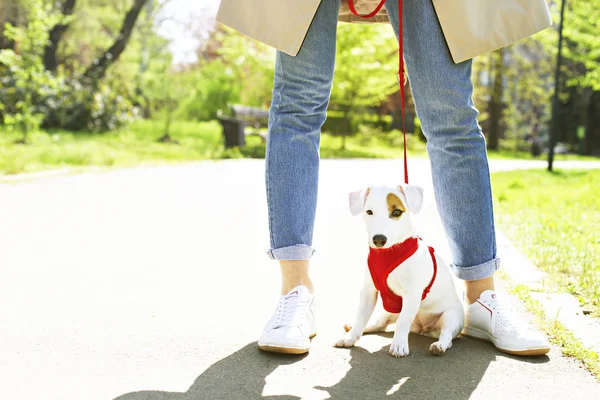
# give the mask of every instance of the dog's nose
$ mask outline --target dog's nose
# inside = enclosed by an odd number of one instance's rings
[[[386,236],[382,235],[383,234],[378,234],[373,237],[373,242],[375,246],[379,248],[384,246],[386,244],[387,240]]]

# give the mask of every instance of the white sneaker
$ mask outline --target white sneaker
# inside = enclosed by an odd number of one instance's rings
[[[500,350],[507,353],[526,356],[541,355],[548,353],[551,347],[543,335],[529,326],[525,321],[506,304],[506,300],[498,299],[496,292],[486,289],[475,303],[467,306],[465,324],[462,334],[468,336],[490,341]]]
[[[314,297],[305,286],[297,286],[288,293],[280,298],[276,311],[264,329],[258,343],[260,349],[266,351],[291,354],[302,354],[308,352],[310,348],[311,340],[316,334],[314,311]]]

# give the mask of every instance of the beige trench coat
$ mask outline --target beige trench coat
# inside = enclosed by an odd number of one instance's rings
[[[530,36],[552,25],[548,8],[545,0],[429,0],[433,3],[453,60],[457,63],[511,44],[519,40]],[[298,53],[321,0],[222,0],[216,20],[245,35],[293,56]],[[351,14],[346,0],[342,0],[339,20],[345,22],[389,22],[384,8],[370,20],[359,19]],[[380,0],[355,0],[357,11],[363,14],[369,13],[376,8]]]

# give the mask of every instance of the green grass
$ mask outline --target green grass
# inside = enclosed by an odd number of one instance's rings
[[[221,128],[218,122],[173,122],[170,132],[171,137],[180,144],[158,143],[157,139],[162,136],[164,123],[159,121],[138,121],[121,130],[105,134],[77,133],[62,131],[39,132],[32,134],[27,145],[15,145],[15,141],[20,138],[20,134],[9,132],[0,125],[0,174],[13,174],[61,168],[77,169],[90,166],[109,167],[126,167],[149,163],[164,163],[211,159],[236,158],[263,158],[265,154],[265,145],[259,136],[247,136],[247,145],[241,149],[224,149]],[[402,158],[402,137],[399,131],[386,132],[364,129],[361,133],[348,139],[342,151],[342,137],[323,134],[321,140],[321,157],[326,158]],[[425,145],[410,134],[408,140],[408,147],[411,157],[426,157]],[[490,158],[499,159],[532,158],[527,152],[490,152]],[[556,159],[590,159],[585,157],[560,155]]]
[[[148,162],[164,162],[183,161],[214,158],[221,142],[221,131],[217,122],[201,123],[173,122],[172,137],[182,145],[160,143],[156,141],[161,135],[163,125],[152,121],[140,121],[132,124],[125,130],[103,134],[77,133],[62,131],[41,132],[30,135],[29,144],[15,146],[14,141],[19,138],[18,134],[0,131],[0,173],[11,174],[69,167],[96,166],[133,166]]]
[[[110,167],[115,166],[129,167],[147,163],[162,163],[212,159],[237,158],[263,158],[265,154],[265,145],[259,136],[247,136],[245,148],[224,149],[221,128],[218,122],[173,122],[169,135],[180,144],[156,142],[163,132],[163,123],[158,121],[138,121],[131,124],[126,128],[115,132],[100,134],[61,131],[39,132],[31,134],[26,145],[13,144],[21,136],[17,133],[9,132],[0,127],[0,174],[13,174],[63,168],[78,168],[88,166]],[[398,157],[402,155],[400,146],[393,148],[389,146],[390,142],[396,143],[397,137],[385,140],[375,137],[354,137],[347,140],[346,149],[340,151],[342,138],[324,134],[322,138],[321,153],[323,158],[379,158]],[[425,145],[417,141],[408,139],[412,156],[425,155]]]
[[[540,156],[532,156],[530,152],[509,150],[503,150],[493,151],[488,151],[488,158],[494,160],[512,160],[516,159],[529,160],[539,160],[546,161],[548,156],[544,154]],[[598,161],[598,158],[593,157],[574,154],[555,154],[555,160],[568,161]]]
[[[497,220],[499,227],[524,254],[537,266],[548,273],[549,278],[546,283],[551,290],[568,291],[579,299],[580,303],[590,309],[596,316],[600,316],[600,204],[598,188],[600,181],[600,170],[578,171],[562,171],[551,173],[540,170],[531,170],[492,174],[492,179]]]
[[[596,378],[600,378],[600,358],[598,354],[591,350],[587,349],[583,343],[575,337],[573,333],[567,330],[555,317],[546,315],[540,303],[533,299],[530,295],[532,288],[521,284],[517,284],[504,274],[501,273],[502,278],[508,285],[509,290],[520,298],[524,302],[527,309],[534,314],[537,322],[547,334],[551,342],[560,347],[564,355],[575,358],[581,361],[590,372],[594,374]]]

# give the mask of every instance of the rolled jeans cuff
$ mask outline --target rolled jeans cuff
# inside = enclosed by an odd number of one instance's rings
[[[308,260],[311,258],[315,251],[311,246],[303,245],[295,245],[291,246],[268,250],[267,255],[273,260]]]
[[[469,267],[464,267],[458,266],[453,264],[450,266],[455,275],[461,280],[470,281],[484,279],[493,275],[500,267],[500,258],[495,258],[487,262],[477,265]]]

